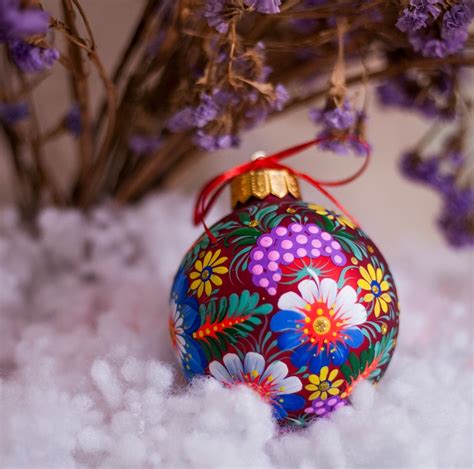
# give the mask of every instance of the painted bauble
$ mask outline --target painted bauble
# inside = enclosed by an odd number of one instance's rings
[[[389,268],[381,253],[367,235],[349,219],[323,207],[298,200],[299,194],[296,180],[285,171],[264,170],[245,174],[233,181],[234,210],[210,228],[215,242],[204,233],[186,254],[176,275],[171,294],[170,332],[174,348],[187,378],[206,373],[226,386],[245,385],[251,387],[273,406],[275,417],[282,423],[304,424],[315,417],[322,417],[349,403],[352,390],[362,378],[378,383],[387,368],[396,344],[399,312],[396,288]]]

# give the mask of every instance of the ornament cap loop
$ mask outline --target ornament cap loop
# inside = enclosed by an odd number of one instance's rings
[[[231,183],[231,196],[232,208],[236,207],[240,203],[246,203],[250,198],[254,197],[261,200],[271,195],[281,198],[291,195],[297,200],[301,200],[299,184],[296,176],[285,169],[260,169],[258,170],[252,170],[245,173],[234,178]],[[264,157],[259,151],[258,159]]]

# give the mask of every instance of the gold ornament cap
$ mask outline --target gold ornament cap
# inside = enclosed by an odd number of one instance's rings
[[[299,183],[296,176],[283,169],[260,169],[250,171],[234,178],[231,183],[231,199],[232,207],[235,208],[239,203],[243,204],[253,197],[261,200],[270,195],[280,198],[290,195],[299,200],[301,199],[300,192]],[[252,157],[253,160],[264,157],[266,153],[260,152],[256,152]]]

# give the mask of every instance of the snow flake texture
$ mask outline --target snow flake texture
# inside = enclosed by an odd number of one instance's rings
[[[270,468],[335,467],[470,467],[472,430],[470,419],[472,366],[470,361],[469,260],[437,248],[435,256],[425,243],[406,241],[399,257],[392,262],[402,300],[401,334],[396,354],[386,376],[377,388],[362,382],[353,395],[353,406],[345,406],[301,432],[281,433],[272,420],[272,409],[246,387],[226,389],[213,379],[203,379],[187,387],[174,366],[167,329],[169,288],[181,255],[199,232],[189,229],[190,200],[177,195],[156,196],[131,209],[103,206],[86,217],[75,211],[44,210],[39,220],[41,236],[35,241],[19,230],[15,213],[6,210],[0,216],[0,330],[2,383],[0,451],[3,469],[53,468],[234,467]]]

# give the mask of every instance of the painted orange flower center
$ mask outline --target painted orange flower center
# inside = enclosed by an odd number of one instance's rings
[[[305,314],[305,318],[300,321],[300,328],[303,328],[303,332],[308,338],[311,343],[318,346],[318,348],[330,350],[330,345],[340,339],[343,333],[341,332],[345,325],[345,321],[335,319],[334,305],[330,308],[324,303],[320,302],[316,302],[312,304],[307,304],[305,308],[300,311]]]

